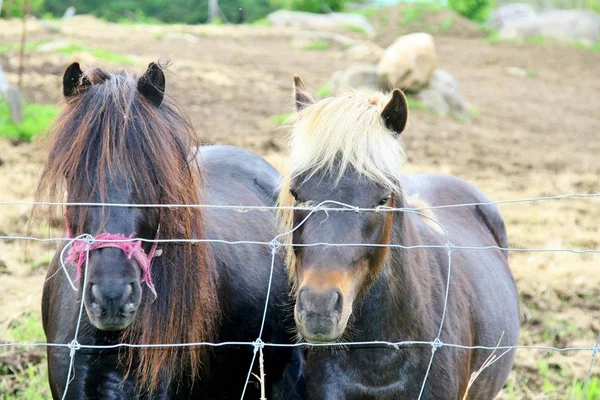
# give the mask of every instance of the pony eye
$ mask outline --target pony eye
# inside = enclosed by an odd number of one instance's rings
[[[378,203],[379,206],[383,206],[387,204],[390,199],[390,196],[385,196],[387,197],[382,198]]]
[[[297,192],[292,189],[289,190],[291,191],[289,191],[293,198],[296,200],[298,199],[298,195]]]

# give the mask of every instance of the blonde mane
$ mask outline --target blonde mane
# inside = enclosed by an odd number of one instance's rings
[[[387,128],[381,114],[391,96],[380,93],[367,94],[353,91],[335,97],[327,98],[306,107],[291,117],[289,122],[293,124],[288,145],[289,164],[284,176],[278,202],[281,207],[297,205],[290,193],[290,180],[301,175],[308,177],[317,172],[336,173],[339,180],[350,165],[357,173],[386,187],[401,196],[400,175],[406,158],[402,142],[398,135]],[[280,210],[280,215],[285,233],[293,229],[293,212],[289,210]],[[288,246],[286,262],[290,279],[294,284],[293,269],[295,258],[292,246]],[[292,234],[284,235],[284,241],[291,244]]]
[[[401,140],[387,128],[381,114],[390,97],[380,93],[369,95],[359,92],[349,92],[338,96],[325,99],[308,106],[294,115],[291,119],[293,126],[290,138],[289,148],[290,178],[306,173],[310,175],[318,171],[333,172],[334,166],[337,170],[338,178],[342,177],[348,166],[352,166],[359,174],[379,183],[395,192],[400,192],[399,177],[406,158]]]

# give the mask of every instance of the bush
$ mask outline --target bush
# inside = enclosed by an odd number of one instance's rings
[[[448,6],[452,9],[466,17],[472,20],[479,21],[484,21],[487,17],[494,5],[494,0],[448,0]]]
[[[2,5],[1,16],[5,18],[22,17],[23,13],[24,0],[5,0]],[[44,5],[44,0],[29,0],[29,14],[40,16],[40,13]]]
[[[283,2],[284,7],[292,10],[309,12],[316,13],[325,13],[331,11],[343,11],[346,0],[288,0]]]

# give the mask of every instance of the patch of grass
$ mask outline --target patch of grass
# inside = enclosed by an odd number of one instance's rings
[[[548,41],[548,39],[542,36],[539,36],[535,35],[533,36],[529,36],[524,39],[525,43],[528,43],[540,45],[546,44]]]
[[[0,400],[19,399],[43,400],[49,397],[48,378],[44,350],[40,348],[29,350],[16,349],[6,350],[8,358],[12,352],[24,352],[23,357],[24,361],[22,365],[16,364],[10,366],[6,365],[0,366]],[[6,330],[0,333],[2,340],[7,342],[22,343],[36,343],[45,342],[45,335],[42,328],[41,317],[39,313],[30,313],[22,316],[10,322]],[[2,379],[2,375],[13,377],[8,380]]]
[[[331,45],[329,41],[325,40],[317,40],[305,45],[301,47],[302,50],[317,51],[324,51],[329,49]]]
[[[498,32],[494,32],[487,37],[487,42],[491,44],[497,44],[502,42],[503,40]]]
[[[317,94],[322,98],[330,97],[332,95],[332,91],[330,87],[327,85],[326,85],[319,87],[317,90]]]
[[[583,381],[578,380],[574,380],[571,385],[569,391],[569,398],[573,399],[592,400],[596,400],[600,399],[600,377],[592,377],[588,384],[587,391],[585,394],[585,398],[583,397],[585,384]]]
[[[11,321],[6,331],[1,337],[8,342],[26,343],[45,342],[45,336],[41,322],[41,316],[37,314],[28,314],[15,320]]]
[[[538,73],[537,70],[530,68],[526,70],[527,76],[528,77],[532,78],[536,78],[538,77]]]
[[[411,110],[430,111],[430,109],[413,96],[407,95],[407,103],[410,111]]]
[[[72,43],[68,46],[66,46],[57,50],[58,53],[66,54],[71,55],[75,53],[84,52],[91,54],[95,57],[99,59],[120,64],[133,64],[134,62],[131,58],[125,55],[117,53],[102,49],[87,48],[79,44]]]
[[[468,111],[471,118],[479,118],[481,114],[479,109],[475,107],[471,107]]]
[[[258,19],[252,22],[251,25],[256,26],[270,26],[272,25],[267,18],[260,18],[262,19]]]
[[[452,29],[453,26],[455,22],[455,18],[454,16],[450,16],[442,21],[441,26],[441,28],[442,32],[447,33],[449,33]]]
[[[22,122],[18,124],[14,124],[11,120],[7,103],[3,102],[0,105],[0,137],[3,137],[28,141],[32,140],[35,136],[43,132],[57,115],[59,110],[56,106],[51,105],[30,103],[24,105],[24,117]]]
[[[371,19],[376,15],[379,8],[374,6],[370,6],[366,8],[357,12],[356,14],[362,15],[369,19]]]
[[[41,257],[34,260],[30,262],[30,273],[36,273],[47,268],[51,261],[53,257],[54,256],[48,255]]]
[[[291,113],[284,113],[282,114],[274,115],[270,117],[269,116],[269,121],[270,121],[279,126],[283,125],[290,117],[291,115]]]
[[[42,39],[40,40],[32,41],[25,44],[24,51],[29,52],[33,51],[42,45],[50,42],[50,39]],[[8,53],[18,52],[20,49],[20,44],[0,44],[0,56]]]
[[[361,26],[352,24],[345,26],[345,29],[351,32],[354,32],[363,35],[367,35],[367,33],[365,29]]]
[[[163,32],[159,32],[154,34],[154,39],[157,40],[163,40],[165,36],[165,33]]]
[[[406,8],[405,15],[400,21],[401,25],[409,25],[416,22],[420,21],[425,15],[440,12],[444,7],[437,3],[415,3]]]

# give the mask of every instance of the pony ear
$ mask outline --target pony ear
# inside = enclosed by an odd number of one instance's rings
[[[306,90],[303,82],[298,75],[294,74],[294,91],[296,107],[297,111],[300,111],[315,102],[308,92]]]
[[[382,117],[387,128],[394,132],[395,137],[399,136],[405,128],[408,116],[408,107],[406,98],[402,91],[398,89],[394,89],[391,99],[382,112]]]
[[[163,101],[165,88],[165,76],[162,70],[158,64],[154,62],[150,63],[146,72],[138,79],[138,90],[145,98],[157,107],[159,107]]]
[[[63,78],[63,96],[68,97],[74,96],[77,92],[77,88],[79,87],[81,78],[83,73],[78,62],[74,62],[66,69]],[[86,79],[85,81],[80,83],[87,85],[89,83]]]

